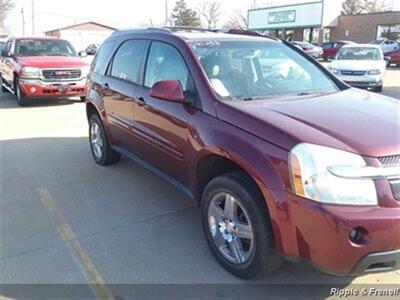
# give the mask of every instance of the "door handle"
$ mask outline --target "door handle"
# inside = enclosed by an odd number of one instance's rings
[[[142,107],[146,105],[146,101],[145,101],[144,97],[138,97],[137,100],[138,105],[141,107]]]

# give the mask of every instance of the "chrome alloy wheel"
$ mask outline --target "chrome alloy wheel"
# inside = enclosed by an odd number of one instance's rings
[[[237,264],[242,264],[247,262],[251,257],[254,251],[254,231],[247,212],[236,198],[227,193],[223,192],[214,196],[210,203],[208,211],[208,219],[209,227],[214,244],[220,252],[230,263]]]
[[[104,143],[103,144],[102,134],[99,125],[95,122],[94,121],[91,125],[90,132],[90,139],[92,147],[93,152],[96,158],[99,159],[102,157],[103,153],[103,149]]]

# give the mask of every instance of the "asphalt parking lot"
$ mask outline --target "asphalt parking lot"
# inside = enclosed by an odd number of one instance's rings
[[[120,164],[107,168],[98,167],[92,159],[88,141],[88,127],[83,103],[72,101],[40,101],[28,108],[18,107],[14,98],[9,94],[0,94],[0,158],[1,208],[0,283],[15,284],[87,284],[97,280],[106,284],[171,283],[177,284],[212,283],[230,284],[243,282],[223,270],[210,253],[202,232],[199,209],[183,194],[162,180],[133,162],[123,159]],[[332,277],[302,266],[286,263],[277,273],[251,281],[255,283],[322,283],[326,284],[377,283],[399,284],[400,280],[400,271],[353,278]],[[387,74],[383,94],[400,99],[400,68],[391,68]]]

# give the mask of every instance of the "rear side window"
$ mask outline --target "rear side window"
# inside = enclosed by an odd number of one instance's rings
[[[117,78],[132,82],[138,84],[139,79],[139,75],[140,69],[142,64],[144,51],[147,43],[145,40],[130,40],[123,43],[122,45],[117,51],[114,57],[113,64],[112,62],[111,76]]]
[[[114,41],[110,41],[108,42],[107,42],[102,45],[97,53],[95,58],[92,63],[91,69],[95,72],[104,75],[105,72],[109,61],[110,59],[111,52],[115,42]]]
[[[150,88],[156,83],[160,81],[167,80],[178,80],[181,82],[183,90],[187,92],[190,87],[190,77],[188,69],[181,55],[173,46],[160,42],[153,42],[151,46],[150,52],[148,58],[145,79],[145,86]]]

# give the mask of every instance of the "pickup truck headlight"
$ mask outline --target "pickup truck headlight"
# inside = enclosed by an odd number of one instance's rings
[[[290,157],[291,179],[293,192],[298,195],[322,203],[348,205],[377,205],[378,203],[376,188],[373,179],[351,179],[338,177],[329,171],[329,168],[343,166],[353,168],[365,167],[366,163],[361,156],[348,152],[322,146],[303,143],[295,147],[290,153]]]
[[[26,79],[37,79],[41,77],[41,72],[39,68],[31,67],[24,67],[21,69],[20,76],[21,78]]]
[[[381,73],[382,72],[378,69],[372,69],[374,70],[370,70],[368,73],[368,75],[380,75]]]

